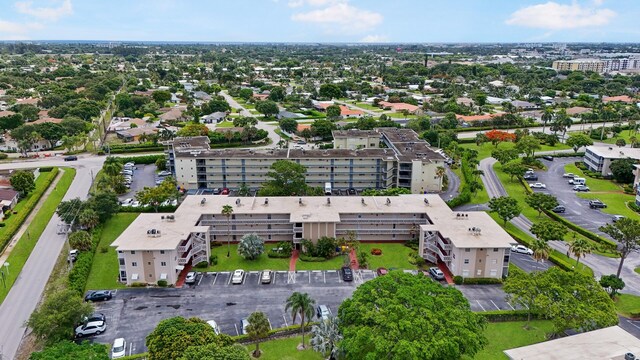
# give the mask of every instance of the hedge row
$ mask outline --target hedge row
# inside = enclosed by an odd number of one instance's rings
[[[608,247],[615,248],[617,246],[615,242],[606,238],[600,236],[596,234],[578,226],[555,213],[544,209],[544,213],[551,218],[562,223],[569,228],[574,231],[592,240],[604,245]]]
[[[585,155],[585,152],[579,152],[575,153],[559,153],[551,154],[554,158],[569,157],[581,157]],[[541,158],[544,156],[545,156],[550,154],[546,154],[544,155],[535,155],[536,158]]]
[[[321,257],[314,257],[306,255],[301,253],[299,256],[299,260],[309,262],[323,262],[328,260],[327,258]]]
[[[155,151],[163,151],[164,147],[161,145],[159,146],[151,147],[137,148],[139,147],[131,148],[124,148],[110,149],[109,153],[113,154],[128,153],[150,152]]]
[[[163,159],[166,157],[162,154],[159,154],[155,155],[147,155],[135,156],[121,157],[117,158],[122,162],[125,163],[129,162],[133,162],[136,164],[155,164],[155,162],[159,159]]]
[[[300,325],[295,324],[285,327],[273,329],[269,331],[268,337],[260,341],[265,341],[270,339],[279,337],[292,335],[296,335],[300,333]],[[248,335],[239,335],[230,337],[238,343],[244,344],[248,344],[253,342]],[[305,325],[305,333],[309,332],[312,326],[318,324],[318,322],[310,322]]]
[[[529,316],[527,310],[496,310],[492,311],[488,311],[475,313],[483,317],[489,322],[496,322],[519,321],[526,321]],[[531,313],[531,318],[534,319],[540,318],[540,315],[535,312]]]
[[[471,170],[465,158],[461,159],[461,160],[461,169],[463,177],[462,185],[460,189],[460,193],[454,198],[448,201],[447,200],[447,205],[451,208],[465,204],[471,201],[472,194],[468,184],[472,178]]]
[[[16,214],[12,214],[11,217],[14,218],[10,223],[4,223],[4,233],[0,237],[0,252],[4,250],[13,237],[20,228],[33,209],[54,180],[59,172],[58,168],[53,168],[51,172],[46,172],[40,176],[46,176],[44,186],[35,189],[27,200],[22,200],[26,202],[21,211]]]
[[[134,213],[155,213],[156,211],[153,207],[149,206],[139,207],[125,207],[121,206],[119,212]],[[177,208],[178,207],[174,206],[169,205],[167,206],[162,206],[158,207],[158,213],[174,212]]]
[[[459,276],[455,276],[457,277],[454,277],[454,282],[459,285],[461,284],[470,285],[477,285],[498,284],[502,284],[502,280],[499,278],[463,278]]]
[[[269,251],[266,255],[270,258],[290,258],[291,256],[292,255],[280,252]]]
[[[102,228],[99,226],[92,231],[92,245],[91,250],[80,252],[74,265],[68,276],[69,283],[68,284],[69,289],[74,290],[81,296],[83,296],[92,265],[94,256],[97,249],[101,234]]]

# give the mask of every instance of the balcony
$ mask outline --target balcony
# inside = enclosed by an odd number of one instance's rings
[[[192,248],[191,253],[195,254],[204,251],[206,251],[206,248],[204,244],[198,244],[200,245],[196,245]]]
[[[192,244],[192,240],[190,236],[190,238],[186,240],[183,240],[177,248],[178,253],[184,253],[190,248]]]
[[[192,255],[192,251],[189,251],[189,252],[182,256],[183,257],[178,258],[178,264],[181,265],[186,265],[191,259]]]

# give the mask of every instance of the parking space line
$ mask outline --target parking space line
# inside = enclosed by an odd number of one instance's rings
[[[326,272],[323,272],[323,281],[326,285]]]
[[[477,304],[480,306],[483,311],[486,311],[479,301],[480,300],[476,300]]]
[[[259,285],[261,281],[261,276],[258,276],[257,279],[257,284]]]
[[[234,323],[234,326],[237,334],[239,337],[240,334],[238,330],[237,324]]]
[[[229,278],[227,282],[227,285],[230,285],[231,283],[232,276],[229,276]]]
[[[204,278],[204,273],[203,273],[200,278],[197,284],[197,286],[199,286]]]
[[[288,327],[288,324],[286,319],[286,315],[284,314],[283,313],[283,318],[285,323],[285,327]]]
[[[216,286],[215,285],[217,278],[218,274],[215,274],[214,272],[214,278],[212,284],[212,286]]]
[[[270,329],[273,329],[272,325],[269,318],[267,318],[269,325],[270,325]]]
[[[497,310],[501,310],[500,309],[493,301],[494,300],[490,300],[491,303],[495,306]]]
[[[512,310],[516,310],[515,309],[508,301],[507,303]]]

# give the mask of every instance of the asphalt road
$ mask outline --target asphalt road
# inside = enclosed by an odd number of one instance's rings
[[[253,147],[256,148],[270,148],[275,146],[282,137],[276,133],[277,126],[261,121],[258,117],[258,122],[256,125],[257,128],[267,131],[269,135],[268,136],[272,141],[272,143],[261,147]],[[222,95],[229,104],[231,108],[236,109],[240,109],[240,115],[246,117],[257,117],[254,115],[240,104],[231,96],[225,91],[221,91],[218,95]]]
[[[24,324],[39,302],[46,284],[57,259],[64,246],[66,237],[62,235],[57,234],[58,216],[54,214],[45,229],[12,288],[0,307],[0,346],[2,359],[13,359],[25,332]],[[0,169],[6,169],[29,168],[43,166],[73,166],[78,170],[76,176],[63,200],[69,200],[77,197],[86,198],[92,182],[92,177],[101,167],[105,157],[87,157],[74,162],[65,162],[60,158],[50,158],[38,161],[29,161],[0,164]]]

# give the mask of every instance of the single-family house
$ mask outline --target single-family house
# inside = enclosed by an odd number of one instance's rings
[[[342,105],[340,105],[341,115],[344,118],[354,118],[354,117],[358,118],[363,116],[364,112],[360,110],[351,109],[346,106]]]
[[[303,115],[283,110],[284,111],[280,111],[276,116],[277,119],[279,120],[284,118],[291,119],[295,119],[303,116]]]
[[[467,97],[460,97],[456,99],[456,103],[459,105],[470,107],[471,107],[474,105],[474,101],[471,99]]]
[[[208,101],[212,100],[212,96],[207,93],[203,91],[196,91],[192,93],[192,94],[195,99],[198,99],[204,101]]]
[[[0,189],[0,207],[3,212],[13,209],[18,202],[19,198],[19,193],[12,189]]]
[[[223,121],[227,118],[227,112],[214,112],[214,113],[207,115],[201,117],[201,120],[205,123],[219,123]]]
[[[626,95],[621,95],[619,96],[605,97],[602,99],[603,103],[616,102],[631,103],[635,103],[634,99]]]
[[[183,118],[183,113],[186,109],[186,107],[182,106],[178,106],[168,109],[164,109],[167,111],[159,116],[159,117],[161,121],[171,121],[182,120]]]
[[[516,109],[525,110],[529,110],[534,109],[538,107],[536,104],[530,102],[519,100],[514,100],[510,102]]]
[[[488,121],[500,116],[504,114],[502,113],[494,113],[496,114],[492,114],[470,115],[467,116],[463,115],[456,115],[456,119],[461,122],[465,122],[470,123],[468,122],[483,121]]]
[[[109,126],[107,130],[109,132],[115,132],[127,130],[133,127],[143,127],[147,125],[145,120],[139,118],[119,117],[112,118]]]
[[[510,100],[511,99],[499,98],[500,97],[487,96],[486,103],[493,105],[500,105],[505,102],[509,102]]]
[[[591,108],[575,106],[576,107],[567,108],[566,111],[567,115],[571,117],[578,117],[583,114],[592,112]]]
[[[396,112],[401,112],[406,111],[411,114],[418,115],[422,115],[423,111],[420,107],[415,105],[404,103],[394,103],[383,101],[379,101],[378,105],[384,108],[389,108]]]
[[[116,132],[117,137],[125,142],[129,142],[136,141],[140,140],[141,135],[145,134],[148,135],[156,134],[159,130],[157,128],[149,127],[137,127],[135,128],[130,128],[125,130],[117,131]]]
[[[260,94],[253,94],[252,97],[256,100],[260,101],[268,99],[268,98],[270,94],[264,93]]]

